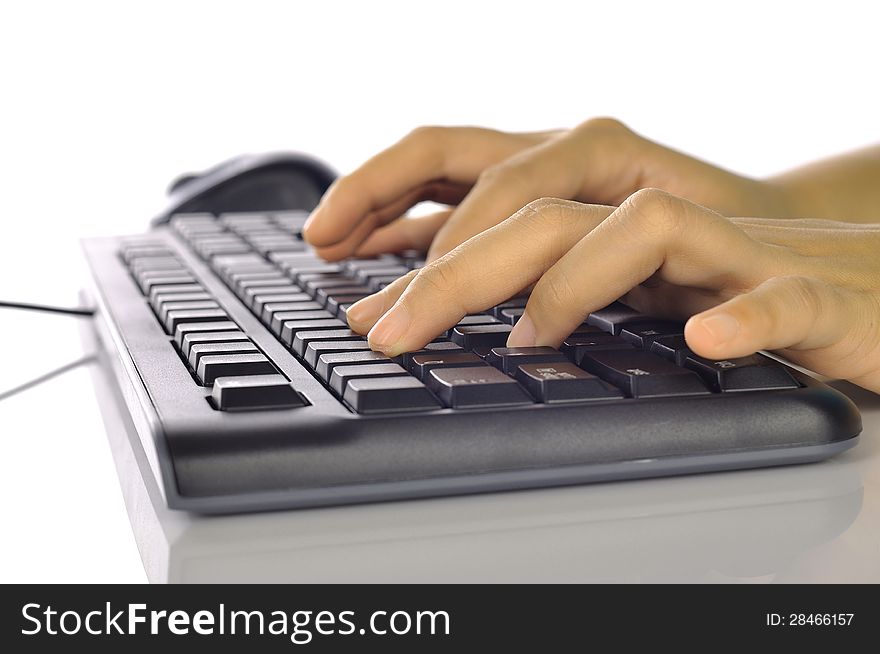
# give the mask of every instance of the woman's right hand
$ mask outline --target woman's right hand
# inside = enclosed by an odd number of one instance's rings
[[[473,238],[443,257],[402,277],[347,309],[348,322],[354,331],[368,335],[370,347],[391,356],[420,349],[466,316],[491,308],[533,285],[523,313],[508,337],[507,347],[558,346],[589,314],[620,298],[628,305],[652,316],[687,321],[684,332],[689,349],[714,361],[745,356],[761,350],[774,350],[793,362],[830,377],[845,379],[878,393],[880,387],[880,227],[827,221],[724,217],[704,207],[655,189],[642,189],[616,208],[554,199],[535,200],[492,229]]]
[[[614,119],[591,119],[570,130],[515,134],[473,127],[425,127],[417,129],[352,173],[338,179],[325,195],[305,226],[304,236],[324,259],[337,260],[352,256],[365,257],[408,249],[428,250],[428,261],[436,259],[475,235],[495,225],[531,201],[547,196],[615,206],[640,188],[655,187],[729,215],[747,215],[765,217],[791,217],[791,202],[780,185],[739,176],[645,139]],[[449,209],[425,217],[401,219],[412,206],[426,199],[449,205]]]

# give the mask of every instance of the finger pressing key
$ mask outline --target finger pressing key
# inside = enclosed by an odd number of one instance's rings
[[[652,188],[636,192],[600,225],[586,235],[546,271],[533,290],[523,314],[514,327],[508,342],[510,347],[557,346],[591,312],[604,307],[653,276],[683,288],[715,290],[731,279],[730,289],[751,287],[760,282],[778,261],[778,253],[768,246],[755,241],[724,217],[700,206]]]
[[[529,204],[503,223],[472,238],[446,255],[352,306],[348,315],[353,329],[362,333],[369,331],[370,347],[392,356],[420,348],[468,314],[484,310],[509,298],[538,279],[551,264],[607,216],[613,208],[581,204],[559,200],[541,200]]]

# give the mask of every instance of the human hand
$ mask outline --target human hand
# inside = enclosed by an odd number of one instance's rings
[[[703,207],[652,188],[634,193],[618,209],[547,198],[532,202],[499,225],[472,238],[458,248],[349,308],[347,316],[353,330],[369,334],[370,346],[391,356],[420,348],[465,316],[492,307],[534,283],[524,314],[510,333],[508,346],[557,346],[587,315],[619,298],[636,309],[654,315],[687,320],[685,335],[689,347],[700,355],[714,360],[746,356],[760,350],[774,350],[796,363],[828,376],[846,379],[880,393],[880,228],[815,220],[729,219]]]
[[[591,119],[571,130],[523,134],[513,134],[472,127],[433,127],[417,129],[392,147],[372,158],[356,171],[339,179],[328,191],[304,228],[304,236],[324,259],[337,260],[353,255],[363,257],[408,249],[428,250],[428,261],[441,256],[474,235],[497,224],[531,201],[548,196],[616,206],[639,188],[656,187],[729,215],[791,217],[790,199],[779,185],[736,175],[643,138],[614,119]],[[450,205],[451,209],[420,218],[400,219],[410,207],[426,199]]]

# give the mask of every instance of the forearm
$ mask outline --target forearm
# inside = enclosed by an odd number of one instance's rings
[[[790,217],[826,219],[858,223],[880,223],[880,144],[813,163],[768,179],[767,183],[778,188],[787,199],[791,213]]]

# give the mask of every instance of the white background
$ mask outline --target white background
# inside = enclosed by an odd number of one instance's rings
[[[746,174],[765,175],[824,155],[878,140],[877,9],[870,2],[585,2],[540,0],[528,2],[249,2],[47,2],[7,3],[0,11],[0,185],[3,215],[0,236],[0,298],[73,304],[82,275],[76,241],[79,236],[141,231],[161,205],[165,185],[180,171],[203,168],[237,153],[296,148],[316,154],[344,172],[419,124],[479,124],[517,130],[569,126],[594,115],[615,115],[646,135]],[[85,369],[0,401],[0,512],[0,581],[138,581],[144,579]],[[24,316],[0,309],[0,393],[77,357],[79,343],[69,318]]]

